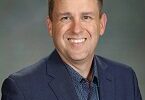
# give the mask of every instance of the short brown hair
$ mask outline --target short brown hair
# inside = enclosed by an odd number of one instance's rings
[[[55,1],[54,3],[55,0],[48,0],[48,14],[51,20],[52,20],[52,14],[54,6]],[[100,11],[101,14],[102,12],[103,4],[103,0],[98,0]]]

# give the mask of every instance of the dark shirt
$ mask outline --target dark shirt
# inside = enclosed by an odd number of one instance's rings
[[[67,66],[68,71],[72,79],[73,84],[74,86],[79,99],[80,100],[99,100],[98,91],[98,81],[97,79],[98,75],[97,70],[97,66],[95,62],[93,61],[92,67],[91,69],[93,73],[93,76],[92,81],[89,82],[89,81],[81,76],[81,75],[68,65]]]

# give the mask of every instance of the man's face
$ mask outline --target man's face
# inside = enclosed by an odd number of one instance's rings
[[[99,36],[103,34],[105,29],[106,21],[106,17],[104,13],[101,18],[100,16],[97,0],[55,0],[55,2],[52,16],[52,20],[51,21],[48,17],[48,26],[49,32],[53,39],[54,43],[55,46],[59,54],[63,60],[67,63],[72,63],[77,62],[86,61],[93,58],[93,57],[97,43],[99,39]]]

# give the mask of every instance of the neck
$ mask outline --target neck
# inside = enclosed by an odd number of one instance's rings
[[[65,64],[66,63],[71,67],[82,76],[82,77],[87,79],[90,80],[90,76],[92,75],[91,69],[93,58],[93,56],[88,59],[81,61],[67,62],[69,61],[66,62],[65,60]]]
[[[71,67],[83,77],[83,78],[90,79],[90,76],[92,76],[91,72],[92,74],[91,70],[90,72],[91,68],[94,55],[94,53],[90,55],[84,59],[80,60],[76,60],[65,58],[65,57],[61,55],[62,54],[58,52],[62,60]]]
[[[90,72],[92,63],[82,63],[84,64],[80,64],[74,65],[76,64],[70,65],[70,66],[84,78],[88,78],[90,76]]]

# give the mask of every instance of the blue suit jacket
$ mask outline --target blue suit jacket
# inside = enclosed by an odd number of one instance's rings
[[[37,63],[22,70],[9,76],[4,82],[2,88],[2,100],[79,100],[76,93],[72,83],[71,79],[63,62],[60,57],[56,51],[54,51],[49,57],[42,60]],[[141,97],[135,74],[133,70],[129,67],[125,65],[111,61],[107,59],[97,56],[94,57],[94,58],[97,64],[98,70],[99,90],[100,100],[141,100]]]

